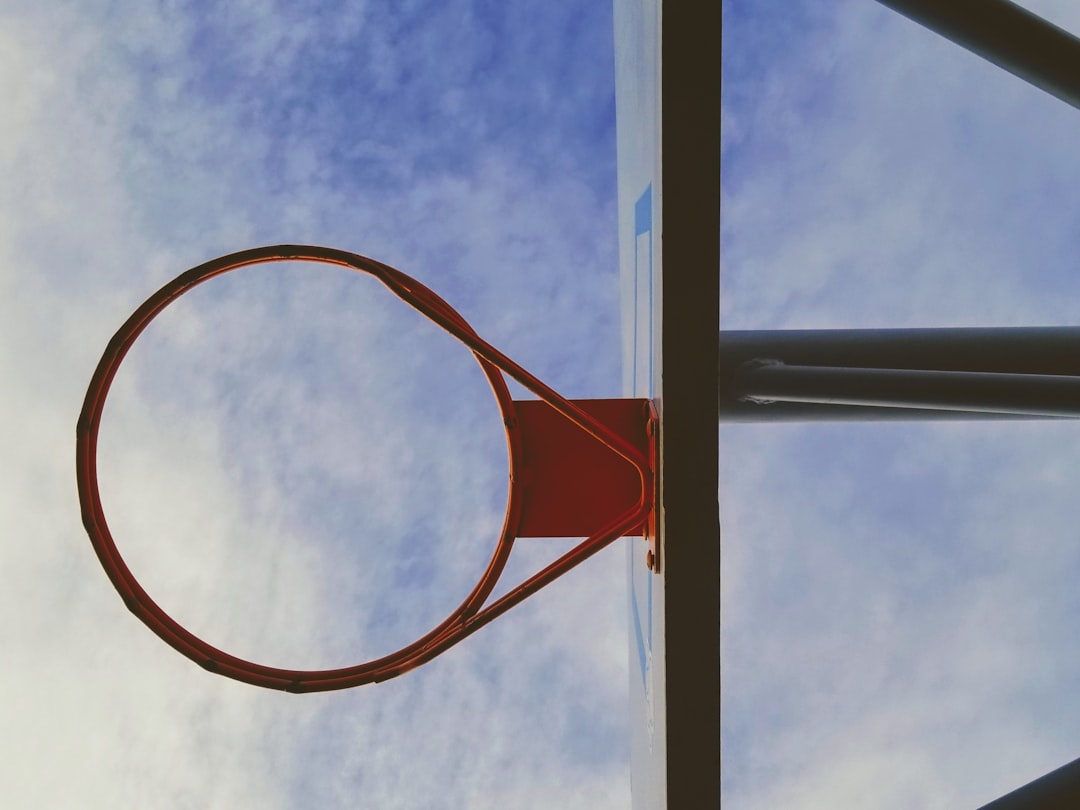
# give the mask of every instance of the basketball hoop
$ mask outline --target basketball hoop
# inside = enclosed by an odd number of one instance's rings
[[[77,425],[77,480],[84,524],[100,562],[128,608],[166,643],[211,672],[263,687],[299,692],[340,689],[393,678],[434,658],[623,535],[652,535],[651,516],[655,500],[655,420],[648,400],[567,400],[478,336],[461,315],[430,289],[392,267],[359,255],[325,247],[284,245],[243,250],[194,267],[161,288],[131,315],[109,343],[92,378]],[[505,521],[485,572],[459,606],[442,622],[420,638],[390,655],[352,666],[323,670],[292,670],[267,666],[232,656],[192,634],[158,606],[130,572],[113,539],[102,508],[97,475],[97,439],[107,393],[125,355],[148,324],[177,298],[205,281],[243,267],[282,261],[307,261],[337,265],[374,276],[395,295],[466,345],[476,358],[495,395],[506,432],[510,479]],[[485,607],[504,569],[516,539],[528,536],[585,536],[586,540]],[[539,401],[513,401],[503,375],[508,375],[538,397]],[[572,492],[589,493],[575,501]],[[551,504],[565,507],[552,512]]]

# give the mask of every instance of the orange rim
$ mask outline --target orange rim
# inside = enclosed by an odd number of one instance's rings
[[[192,268],[161,288],[131,315],[110,341],[92,378],[77,425],[76,466],[83,522],[100,562],[128,608],[167,644],[208,670],[254,685],[297,692],[339,689],[388,679],[429,661],[641,523],[652,509],[652,471],[647,457],[480,338],[462,316],[433,291],[392,267],[356,254],[325,247],[284,245],[251,249],[227,255]],[[147,325],[171,303],[199,284],[238,268],[281,261],[311,261],[341,266],[374,276],[397,296],[463,342],[472,351],[495,395],[505,427],[511,478],[503,527],[485,572],[469,594],[446,619],[416,641],[387,656],[348,667],[323,670],[295,670],[266,666],[230,655],[193,635],[156,604],[134,577],[119,552],[103,513],[97,477],[97,444],[100,422],[109,388],[126,354]],[[484,607],[511,553],[521,512],[524,491],[520,485],[521,441],[514,404],[502,373],[506,373],[635,467],[641,479],[641,495],[636,505],[545,568]]]

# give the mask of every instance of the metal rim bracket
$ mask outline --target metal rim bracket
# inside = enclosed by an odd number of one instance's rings
[[[626,411],[634,401],[574,401],[566,399],[481,338],[451,306],[424,285],[388,265],[347,251],[315,246],[281,245],[240,251],[194,267],[161,288],[130,316],[110,341],[91,380],[77,425],[76,468],[83,522],[99,560],[128,608],[165,642],[206,669],[253,685],[295,692],[335,690],[392,678],[431,660],[623,535],[655,533],[652,515],[655,493],[655,429],[647,439],[646,418],[621,426],[604,423],[605,408]],[[451,615],[420,638],[392,654],[352,666],[323,670],[293,670],[267,666],[233,656],[196,637],[159,607],[136,580],[122,558],[108,526],[102,506],[97,477],[97,444],[100,422],[109,388],[127,352],[148,324],[172,302],[204,281],[243,267],[281,261],[307,261],[336,265],[374,276],[395,295],[466,345],[480,364],[498,403],[506,432],[511,481],[503,527],[482,577]],[[631,484],[615,490],[599,520],[595,515],[562,527],[573,531],[569,536],[587,535],[580,544],[491,603],[486,603],[502,573],[524,521],[529,517],[529,490],[536,492],[538,477],[523,453],[526,442],[547,444],[547,434],[527,434],[519,418],[525,410],[536,411],[539,402],[512,400],[503,374],[515,380],[539,398],[558,418],[546,421],[567,439],[556,450],[573,445],[593,455],[597,445],[604,447],[604,469],[618,465]],[[584,480],[600,480],[605,473],[583,467]],[[596,402],[627,403],[599,407]]]

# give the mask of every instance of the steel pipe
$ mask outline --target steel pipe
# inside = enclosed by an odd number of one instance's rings
[[[1080,382],[1080,327],[1037,327],[1033,328],[952,328],[948,329],[725,331],[719,337],[719,420],[730,422],[866,420],[1076,418],[1080,413],[1077,407]]]
[[[1080,39],[1016,4],[1005,0],[877,0],[882,4],[935,32],[1076,108],[1080,108]]]
[[[766,361],[747,365],[736,378],[733,393],[739,400],[766,409],[776,402],[786,402],[959,412],[965,414],[1012,415],[1049,418],[1080,418],[1080,377],[1049,375],[864,368],[847,368],[812,366],[789,366],[782,363]]]

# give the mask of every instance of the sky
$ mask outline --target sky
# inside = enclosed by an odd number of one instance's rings
[[[1080,662],[1075,639],[1079,553],[1075,467],[1080,437],[1069,424],[836,424],[721,427],[723,787],[726,808],[978,807],[1080,755]],[[1080,179],[1079,112],[872,2],[801,4],[725,2],[722,181],[722,329],[1066,325],[1078,323],[1080,219],[1072,191]],[[1024,2],[1025,6],[1071,31],[1080,31],[1080,8],[1069,2]]]
[[[74,473],[75,422],[92,372],[111,335],[143,299],[182,270],[224,253],[274,242],[327,244],[384,260],[436,289],[486,338],[568,397],[618,396],[620,373],[612,19],[608,3],[320,2],[7,2],[0,11],[0,240],[1,642],[6,654],[0,770],[6,804],[16,807],[433,807],[627,808],[630,804],[626,555],[613,547],[424,668],[383,684],[316,696],[269,692],[208,674],[167,647],[128,613],[101,570],[81,525]],[[1080,437],[1068,424],[724,426],[721,433],[724,799],[729,807],[976,807],[1080,754],[1073,575],[1080,567],[1071,472]],[[99,453],[103,502],[118,544],[139,580],[164,608],[211,643],[271,665],[323,668],[367,660],[412,640],[452,610],[484,567],[506,503],[506,457],[495,404],[470,356],[370,281],[339,269],[302,266],[249,269],[204,285],[162,313],[125,361],[106,406]],[[722,328],[1071,324],[1078,322],[1077,112],[868,0],[726,2],[724,17]],[[520,580],[564,547],[559,541],[526,541],[516,552],[506,578]],[[1063,0],[1024,3],[1064,27],[1080,32],[1080,9]]]

